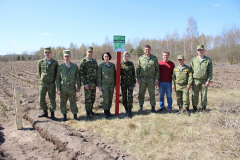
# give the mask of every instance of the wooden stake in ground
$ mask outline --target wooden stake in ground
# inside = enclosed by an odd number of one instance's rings
[[[15,102],[15,106],[16,116],[17,129],[22,129],[22,112],[20,104],[20,102],[19,89],[20,88],[16,87],[14,89]]]

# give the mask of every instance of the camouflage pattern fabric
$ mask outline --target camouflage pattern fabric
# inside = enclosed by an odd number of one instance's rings
[[[189,96],[189,92],[186,87],[192,85],[192,74],[189,69],[189,66],[188,66],[184,64],[184,65],[181,71],[180,67],[181,67],[180,65],[174,68],[173,73],[172,79],[172,83],[175,87],[177,99],[177,104],[179,107],[186,106],[184,107],[188,108],[190,104]]]
[[[50,112],[54,112],[56,108],[56,88],[55,83],[57,72],[58,66],[58,62],[55,60],[51,59],[49,65],[47,65],[46,60],[45,58],[38,62],[38,66],[37,68],[39,77],[40,77],[39,97],[39,103],[41,108],[45,111],[47,110],[46,100],[45,99],[47,91],[50,101],[50,106],[49,108]]]
[[[81,85],[81,81],[80,79],[78,66],[75,64],[70,62],[69,68],[64,64],[66,63],[61,64],[58,69],[57,74],[56,82],[57,90],[62,92],[62,94],[60,97],[60,107],[62,115],[67,113],[66,106],[67,101],[69,98],[70,106],[71,110],[73,114],[77,114],[78,113],[78,109],[76,103],[76,83],[77,85],[77,89],[80,89]]]
[[[93,105],[95,101],[96,93],[97,80],[98,66],[97,61],[94,59],[91,60],[93,61],[88,61],[90,60],[86,57],[82,59],[80,63],[80,74],[81,80],[83,84],[84,85],[88,84],[89,86],[89,90],[86,90],[84,87],[85,99],[85,110],[87,111],[91,111],[89,110],[93,109]]]
[[[159,66],[157,57],[151,54],[148,58],[144,55],[140,57],[139,57],[136,71],[137,73],[137,79],[140,80],[141,80],[141,84],[139,86],[139,95],[138,97],[139,105],[143,105],[144,103],[144,97],[147,87],[148,89],[150,98],[150,102],[152,106],[154,106],[156,105],[155,94],[155,80],[158,80],[159,76]]]
[[[197,56],[192,59],[190,67],[190,72],[194,73],[193,74],[192,98],[192,104],[193,106],[197,106],[198,104],[199,95],[199,91],[201,91],[201,96],[202,94],[201,101],[201,105],[202,107],[206,107],[207,105],[207,88],[209,87],[205,87],[205,83],[208,81],[212,80],[212,76],[213,68],[212,61],[209,57],[205,56],[204,56],[202,61],[200,63],[199,61],[199,57]]]
[[[116,83],[116,72],[115,65],[113,63],[109,62],[109,66],[107,66],[105,62],[104,62],[100,64],[98,68],[98,87],[102,87],[103,102],[102,105],[103,109],[106,110],[110,109],[112,104],[113,95],[114,91],[114,87]]]
[[[122,62],[121,65],[121,83],[122,99],[122,103],[126,110],[127,109],[132,109],[133,98],[133,94],[134,84],[136,84],[135,71],[134,64],[130,61],[126,61],[128,62]]]

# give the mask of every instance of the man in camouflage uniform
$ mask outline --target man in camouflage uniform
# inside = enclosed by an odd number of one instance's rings
[[[138,98],[139,104],[139,111],[142,111],[144,102],[144,97],[147,87],[148,89],[150,97],[151,111],[152,112],[156,112],[155,109],[156,102],[155,97],[155,86],[159,85],[158,84],[159,72],[159,68],[158,61],[157,57],[151,54],[151,48],[149,45],[145,45],[144,50],[145,55],[140,56],[138,61],[136,70],[137,74],[137,78],[139,86],[139,94]]]
[[[189,91],[190,87],[192,84],[192,74],[189,70],[189,66],[185,64],[184,63],[185,60],[183,55],[178,55],[177,58],[179,64],[178,66],[174,68],[173,72],[172,81],[172,87],[173,91],[174,89],[176,90],[177,104],[179,107],[179,112],[177,113],[182,113],[183,109],[183,105],[186,109],[186,114],[189,115],[189,107],[190,103],[189,96]]]
[[[121,64],[121,83],[122,99],[122,103],[124,107],[129,118],[132,118],[133,98],[133,90],[136,84],[135,71],[134,65],[131,61],[127,60],[130,58],[130,54],[128,52],[124,52],[123,55],[123,61]]]
[[[97,79],[98,65],[96,59],[94,59],[92,58],[93,54],[93,49],[92,47],[88,47],[86,52],[87,56],[81,60],[80,65],[80,74],[81,80],[84,86],[85,100],[85,107],[87,118],[87,120],[91,120],[92,119],[91,115],[94,116],[98,116],[98,114],[97,114],[92,111],[94,102],[95,102],[96,93]]]
[[[38,117],[48,117],[47,107],[45,98],[47,91],[50,101],[50,105],[49,109],[51,113],[51,119],[53,120],[57,120],[54,115],[54,111],[56,110],[56,88],[55,84],[58,66],[58,62],[55,60],[51,59],[51,53],[52,55],[51,49],[49,46],[48,48],[44,48],[44,54],[45,58],[39,61],[38,64],[38,74],[40,78],[39,97],[39,101],[41,109],[45,112],[41,115]]]
[[[197,45],[197,50],[198,56],[194,57],[191,62],[190,68],[190,72],[192,72],[193,76],[192,96],[193,113],[197,111],[198,110],[197,108],[199,97],[199,92],[201,89],[201,101],[202,111],[205,112],[207,104],[207,90],[209,86],[210,82],[211,79],[212,81],[212,75],[213,69],[212,60],[208,57],[204,55],[205,50],[204,49],[204,45]]]
[[[67,119],[67,114],[66,105],[68,98],[70,103],[70,108],[74,116],[74,119],[77,120],[77,116],[78,110],[76,103],[76,92],[78,92],[80,91],[81,83],[80,79],[78,66],[70,61],[71,56],[70,54],[70,50],[63,50],[63,56],[65,63],[61,64],[58,68],[56,81],[57,91],[57,92],[60,96],[60,106],[61,112],[63,115],[63,121],[66,121]],[[77,90],[76,87],[76,82],[77,84]]]

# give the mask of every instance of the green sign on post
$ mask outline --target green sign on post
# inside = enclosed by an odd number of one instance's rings
[[[114,37],[113,35],[113,40],[114,44],[113,51],[116,52],[124,52],[125,50],[125,36],[123,36],[115,35]]]

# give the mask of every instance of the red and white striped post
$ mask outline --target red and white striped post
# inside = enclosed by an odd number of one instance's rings
[[[117,69],[116,72],[116,92],[115,107],[115,115],[119,115],[119,103],[120,87],[120,78],[121,62],[121,52],[117,52],[116,68]]]

